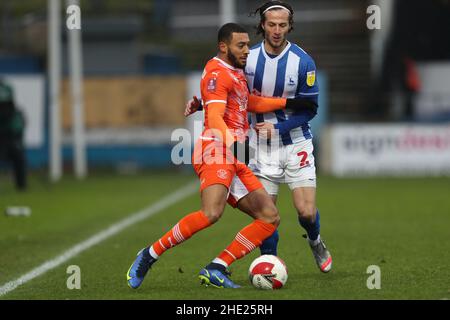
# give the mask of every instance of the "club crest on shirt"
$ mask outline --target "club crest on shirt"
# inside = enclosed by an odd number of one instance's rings
[[[291,75],[289,75],[288,78],[287,85],[291,86],[295,86],[297,84],[295,76]]]
[[[227,171],[223,169],[219,169],[218,171],[217,169],[217,175],[219,178],[224,180],[227,179],[228,173]]]
[[[216,90],[216,86],[217,80],[216,78],[212,78],[208,80],[207,89],[208,92],[214,92]]]
[[[306,81],[307,85],[311,87],[314,86],[315,80],[315,71],[310,71],[308,72],[307,73],[307,77]]]

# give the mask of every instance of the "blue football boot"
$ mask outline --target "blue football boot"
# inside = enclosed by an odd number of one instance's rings
[[[127,273],[127,280],[128,284],[131,288],[136,289],[141,285],[143,281],[145,276],[152,265],[156,261],[149,253],[149,247],[143,249],[138,253],[136,258],[134,262],[129,269]]]
[[[231,281],[228,276],[229,275],[227,272],[223,272],[217,269],[204,268],[200,271],[199,276],[200,281],[201,279],[201,284],[207,286],[211,285],[212,286],[218,288],[240,288],[240,286],[236,284]]]

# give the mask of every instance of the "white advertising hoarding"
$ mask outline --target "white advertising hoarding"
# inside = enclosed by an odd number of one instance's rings
[[[330,173],[337,176],[380,175],[450,175],[450,124],[444,125],[418,125],[362,124],[360,125],[335,125],[327,128],[325,147],[321,155],[323,167]]]

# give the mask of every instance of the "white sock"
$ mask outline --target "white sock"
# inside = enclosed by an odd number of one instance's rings
[[[320,241],[320,234],[319,234],[316,240],[311,240],[308,238],[309,243],[314,246],[318,244]]]
[[[149,249],[149,253],[152,258],[157,259],[159,258],[159,254],[158,256],[157,254],[154,250],[152,245]]]
[[[226,268],[228,267],[228,264],[226,262],[219,258],[215,258],[212,262],[212,263],[216,263],[222,265]]]

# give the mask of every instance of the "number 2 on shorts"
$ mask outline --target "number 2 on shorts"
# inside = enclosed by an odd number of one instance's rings
[[[308,156],[308,153],[306,151],[302,151],[296,154],[301,158],[300,161],[300,167],[303,167],[309,165],[309,161],[307,160]]]

